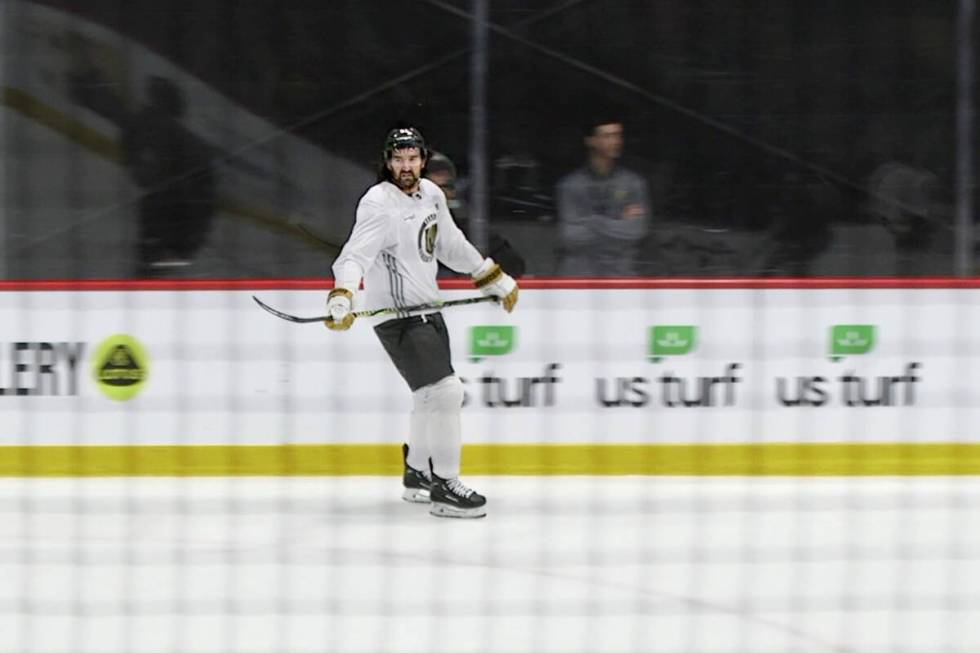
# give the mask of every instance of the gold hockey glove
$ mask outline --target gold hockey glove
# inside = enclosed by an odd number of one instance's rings
[[[353,293],[347,289],[341,288],[335,288],[328,294],[327,309],[329,315],[324,322],[327,328],[337,331],[343,331],[349,329],[354,322],[355,316],[352,312],[352,307]]]
[[[518,299],[519,289],[515,280],[501,269],[489,256],[484,262],[472,275],[476,286],[484,295],[493,296],[499,298],[504,308],[508,313],[513,311]]]

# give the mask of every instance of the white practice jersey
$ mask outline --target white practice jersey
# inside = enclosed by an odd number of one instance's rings
[[[363,275],[364,293],[355,293],[356,310],[408,306],[439,301],[440,295],[437,283],[438,261],[458,272],[470,274],[480,266],[484,258],[466,238],[451,216],[444,193],[435,183],[422,178],[418,193],[408,195],[387,180],[372,186],[359,201],[353,231],[333,265],[333,272],[338,285],[355,288]],[[377,318],[375,322],[393,318],[389,315]]]

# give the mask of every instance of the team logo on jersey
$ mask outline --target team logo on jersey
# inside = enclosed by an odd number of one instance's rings
[[[430,214],[423,220],[419,230],[417,244],[420,257],[424,262],[429,262],[433,260],[436,247],[438,227],[437,222],[437,214]]]

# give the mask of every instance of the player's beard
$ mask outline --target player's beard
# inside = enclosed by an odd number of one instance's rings
[[[419,177],[413,171],[404,171],[397,174],[397,186],[404,191],[409,191],[414,189],[419,182]]]

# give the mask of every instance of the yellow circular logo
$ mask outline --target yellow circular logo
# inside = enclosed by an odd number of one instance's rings
[[[101,391],[109,398],[119,401],[129,400],[141,391],[149,376],[149,358],[143,346],[134,337],[124,334],[114,334],[103,341],[96,349],[93,359],[93,376]]]

